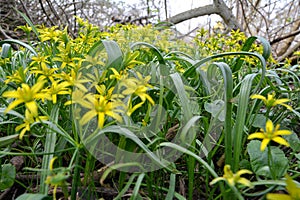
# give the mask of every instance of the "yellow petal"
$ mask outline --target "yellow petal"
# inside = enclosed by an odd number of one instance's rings
[[[286,130],[279,130],[275,132],[274,135],[274,136],[279,135],[288,135],[292,134],[292,131]]]
[[[53,94],[52,97],[53,104],[56,104],[57,100],[57,95],[55,94]]]
[[[96,116],[97,113],[93,110],[88,111],[90,112],[84,113],[86,114],[82,117],[80,121],[81,125],[85,125],[87,123],[95,116]]]
[[[120,122],[122,122],[122,117],[114,112],[112,111],[107,111],[105,114],[115,119]]]
[[[32,86],[31,90],[33,94],[36,94],[37,93],[43,88],[45,81],[38,79],[36,84]]]
[[[274,127],[273,123],[269,118],[266,123],[266,132],[268,133],[272,133],[274,129]]]
[[[265,138],[264,140],[263,138],[260,149],[262,151],[264,151],[266,147],[270,141],[270,139],[269,138]]]
[[[13,109],[20,104],[24,102],[23,100],[19,99],[18,99],[14,101],[9,104],[5,111],[5,113],[6,113],[11,110]]]
[[[19,139],[22,140],[24,135],[25,135],[26,132],[26,128],[22,129],[22,130],[19,135]]]
[[[17,91],[7,91],[3,93],[2,96],[6,98],[20,98],[19,92]]]
[[[105,120],[105,114],[103,112],[99,112],[98,115],[98,126],[99,128],[103,128]]]
[[[286,98],[281,98],[283,99],[279,99],[275,100],[274,105],[278,105],[278,104],[282,105],[282,104],[290,101],[290,99]]]
[[[34,117],[38,116],[38,109],[37,105],[35,101],[29,101],[31,102],[26,102],[25,104],[27,109],[31,112]]]
[[[247,139],[251,140],[252,139],[258,138],[259,139],[263,139],[267,136],[263,135],[265,134],[261,132],[257,132],[250,134]]]
[[[284,194],[275,194],[269,193],[269,195],[268,193],[266,197],[267,199],[268,200],[293,200],[292,197],[288,196],[290,195]]]
[[[54,162],[57,158],[58,157],[54,157],[50,160],[49,169],[52,171],[53,170],[53,166]]]
[[[218,181],[225,180],[226,180],[226,179],[222,177],[218,177],[214,179],[208,184],[212,185],[218,182]]]
[[[291,197],[295,199],[299,199],[300,197],[300,189],[289,175],[286,174],[285,176],[286,180],[286,188]]]
[[[241,176],[243,174],[252,174],[252,172],[251,171],[246,169],[241,169],[243,170],[239,170],[237,173],[238,176]]]
[[[276,137],[272,138],[272,140],[282,145],[284,145],[288,147],[290,146],[288,142],[284,139],[283,138],[278,136],[279,137]]]
[[[279,104],[286,107],[287,109],[292,110],[294,109],[290,106],[286,104]]]
[[[255,94],[251,96],[251,99],[260,99],[264,101],[268,100],[263,96],[258,94]]]
[[[249,187],[253,187],[252,183],[247,179],[245,178],[239,178],[237,182],[241,184]]]

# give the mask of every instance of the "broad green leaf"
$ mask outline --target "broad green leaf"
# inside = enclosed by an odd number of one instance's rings
[[[265,128],[266,120],[266,119],[265,115],[261,114],[256,114],[258,115],[253,115],[253,117],[255,117],[254,121],[252,125],[253,127],[260,128]]]
[[[11,187],[14,183],[15,178],[16,174],[16,170],[14,166],[11,164],[3,164],[1,167],[1,173],[0,186],[0,190],[3,190]]]
[[[296,133],[294,133],[294,132],[290,135],[283,136],[288,142],[289,143],[291,148],[292,148],[294,152],[299,152],[300,150],[300,140]]]
[[[265,177],[272,178],[269,165],[268,164],[268,148],[267,148],[263,151],[264,152],[260,151],[261,141],[256,140],[252,140],[247,146],[247,150],[250,157],[251,166],[253,171],[258,175],[267,176]],[[270,160],[271,165],[271,169],[275,175],[277,179],[280,178],[286,173],[288,165],[288,160],[285,155],[283,151],[279,148],[277,147],[271,146],[271,155],[272,159]]]

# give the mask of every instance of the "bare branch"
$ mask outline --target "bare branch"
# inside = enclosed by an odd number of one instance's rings
[[[290,37],[293,37],[299,34],[300,34],[300,30],[296,31],[295,31],[291,33],[275,39],[269,43],[272,45],[281,41]]]
[[[296,50],[300,48],[300,42],[298,42],[298,43],[287,51],[282,55],[280,57],[279,56],[277,60],[280,62],[291,56]]]
[[[214,0],[212,4],[200,7],[183,12],[176,15],[167,19],[167,21],[171,23],[172,24],[177,24],[184,21],[194,18],[207,15],[216,14],[220,16],[224,21],[227,25],[230,30],[233,29],[237,30],[238,29],[242,30],[242,27],[241,27],[232,13],[230,8],[225,4],[223,0]]]
[[[215,6],[213,5],[205,5],[207,6],[200,7],[183,12],[176,15],[167,19],[170,23],[177,24],[190,19],[195,18],[202,16],[214,14],[217,14],[217,10]]]
[[[213,1],[214,5],[215,9],[216,7],[217,12],[216,14],[220,15],[230,30],[234,30],[241,29],[239,30],[243,31],[242,27],[240,25],[237,21],[230,8],[225,4],[223,0],[215,0]]]

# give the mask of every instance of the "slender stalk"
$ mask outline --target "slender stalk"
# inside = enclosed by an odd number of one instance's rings
[[[76,158],[75,162],[75,166],[74,173],[72,179],[72,186],[71,195],[71,199],[76,199],[77,190],[80,182],[80,170],[81,160],[80,151],[79,148],[76,155],[75,156]]]
[[[268,145],[268,150],[267,148],[268,154],[268,164],[271,175],[273,179],[276,179],[276,176],[273,169],[273,160],[272,156],[271,147],[272,146]]]

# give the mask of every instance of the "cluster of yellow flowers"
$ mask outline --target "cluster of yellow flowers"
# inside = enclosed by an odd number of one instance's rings
[[[288,130],[279,130],[280,126],[281,125],[277,124],[274,129],[274,123],[269,119],[268,119],[265,126],[265,130],[261,129],[260,132],[256,132],[249,135],[248,138],[249,140],[256,139],[262,139],[260,150],[264,151],[268,144],[272,141],[285,146],[290,147],[289,143],[283,138],[279,136],[285,135],[289,135],[293,133]],[[253,187],[252,183],[247,179],[240,176],[246,174],[252,174],[252,172],[248,170],[244,169],[237,171],[239,172],[233,173],[230,168],[230,165],[224,165],[224,174],[222,177],[218,177],[212,180],[210,184],[214,184],[219,181],[223,180],[227,182],[229,186],[234,187],[238,183],[248,187]],[[271,193],[267,195],[267,199],[271,200],[276,199],[299,199],[300,195],[300,190],[290,177],[286,175],[287,190],[289,193],[289,195],[285,194],[271,194]],[[250,99],[257,99],[262,100],[268,110],[275,106],[280,105],[285,107],[289,110],[294,110],[289,104],[285,104],[291,100],[286,98],[280,99],[275,99],[275,93],[270,93],[272,94],[268,94],[267,98],[261,95],[257,94],[252,95]]]
[[[148,100],[153,106],[154,102],[146,92],[153,87],[149,84],[150,76],[143,77],[143,75],[139,73],[129,75],[128,70],[137,65],[143,65],[141,61],[136,60],[139,55],[139,52],[127,52],[123,59],[121,70],[105,66],[106,57],[105,52],[101,52],[95,56],[90,56],[88,52],[95,42],[109,36],[114,36],[113,33],[101,33],[98,28],[77,17],[80,27],[79,36],[73,39],[69,36],[66,29],[62,31],[55,27],[48,28],[41,26],[37,28],[39,35],[40,42],[37,48],[38,54],[32,56],[26,68],[21,67],[10,75],[6,77],[5,83],[12,83],[16,85],[17,89],[4,92],[2,96],[11,99],[10,103],[7,107],[6,112],[17,109],[24,104],[25,106],[23,124],[16,127],[16,131],[20,131],[19,139],[23,139],[25,133],[30,130],[31,125],[37,122],[41,122],[48,117],[40,115],[40,109],[48,102],[52,102],[52,104],[62,103],[66,106],[73,104],[78,104],[87,110],[79,122],[84,125],[96,116],[98,120],[98,127],[102,129],[108,117],[122,122],[121,114],[125,114],[130,115]],[[136,101],[136,97],[140,97],[140,101]],[[28,81],[28,77],[31,77],[32,81]],[[93,94],[91,91],[97,91]]]

